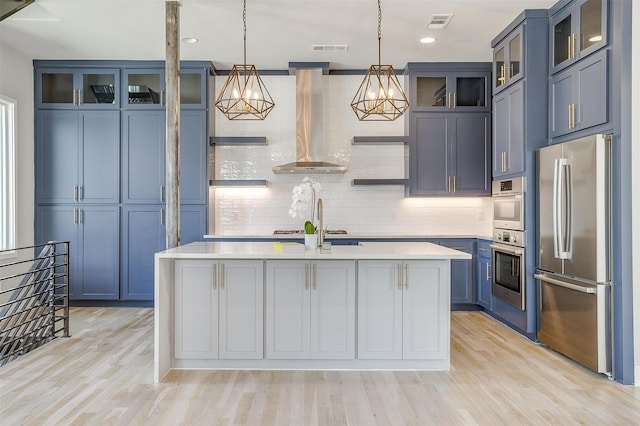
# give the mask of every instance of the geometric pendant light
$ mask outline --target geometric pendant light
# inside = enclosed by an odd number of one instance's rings
[[[256,120],[254,119],[264,120],[273,108],[275,104],[264,84],[259,76],[255,66],[246,64],[246,0],[244,0],[243,5],[244,58],[243,65],[234,65],[215,103],[216,107],[231,120]]]
[[[402,115],[408,109],[409,104],[396,75],[392,65],[381,65],[380,55],[381,45],[381,11],[380,0],[378,0],[378,65],[371,65],[368,70],[366,75],[351,103],[351,107],[360,121],[393,121]]]

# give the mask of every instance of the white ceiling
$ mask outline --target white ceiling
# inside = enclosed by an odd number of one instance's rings
[[[34,59],[129,59],[156,60],[165,58],[165,0],[37,0],[37,2],[0,23],[0,41]],[[256,65],[257,69],[287,69],[289,61],[318,61],[331,63],[331,69],[364,69],[377,62],[377,0],[247,0],[247,63]],[[382,62],[401,69],[407,62],[492,61],[490,41],[520,13],[527,8],[548,8],[558,0],[382,0]],[[181,37],[194,37],[200,40],[195,44],[180,43],[181,58],[185,60],[211,60],[217,69],[229,69],[235,63],[242,63],[242,0],[182,0],[180,11]],[[430,15],[453,13],[454,17],[445,30],[426,30],[425,25]],[[318,52],[311,49],[313,44],[331,44],[350,45],[347,52]],[[422,46],[418,39],[428,35],[436,37],[437,43]]]

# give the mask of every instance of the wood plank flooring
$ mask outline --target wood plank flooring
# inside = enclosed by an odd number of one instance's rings
[[[548,349],[534,344],[496,321],[478,312],[456,312],[452,314],[451,370],[447,372],[339,371],[173,371],[162,384],[152,384],[153,342],[153,310],[144,308],[73,308],[71,312],[72,337],[55,341],[0,368],[0,425],[9,425],[390,425],[627,425],[640,424],[640,387],[623,386],[591,371]]]

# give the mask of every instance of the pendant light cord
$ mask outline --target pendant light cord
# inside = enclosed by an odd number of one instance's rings
[[[382,1],[378,0],[378,26],[377,30],[378,42],[378,64],[380,67],[381,63],[381,2]]]
[[[246,70],[246,0],[244,0],[243,3],[243,53],[244,51],[243,59],[243,63]]]

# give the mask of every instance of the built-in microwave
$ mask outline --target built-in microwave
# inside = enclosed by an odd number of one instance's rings
[[[519,230],[524,231],[524,216],[525,212],[524,203],[524,177],[502,180],[493,180],[492,185],[493,209],[493,227],[498,229]]]

